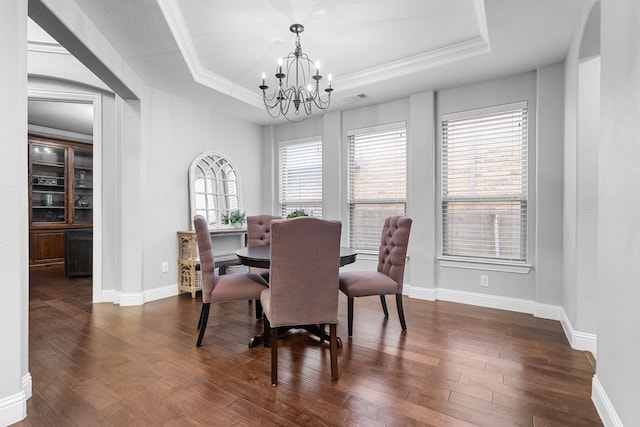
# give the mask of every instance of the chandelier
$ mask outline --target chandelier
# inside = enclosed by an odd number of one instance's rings
[[[320,82],[323,77],[320,73],[320,63],[312,61],[302,50],[300,43],[300,35],[304,30],[304,26],[300,24],[294,24],[289,27],[291,32],[296,34],[295,49],[284,58],[279,58],[275,76],[277,80],[277,87],[270,98],[267,94],[266,73],[262,72],[262,83],[259,87],[263,93],[263,100],[269,114],[274,118],[281,116],[292,122],[301,121],[313,113],[314,107],[324,113],[330,105],[330,97],[333,90],[331,86],[332,74],[327,75],[328,87],[323,90],[327,93],[325,100],[321,98]]]

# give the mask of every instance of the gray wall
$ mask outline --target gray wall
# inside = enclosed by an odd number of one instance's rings
[[[3,59],[3,65],[0,69],[0,138],[3,154],[0,158],[0,167],[3,177],[2,213],[0,217],[0,272],[0,347],[0,425],[7,425],[22,419],[26,414],[26,400],[31,394],[31,378],[28,367],[28,243],[28,192],[26,174],[27,168],[27,88],[26,19],[27,7],[26,2],[18,0],[0,1],[0,54]]]
[[[640,339],[640,311],[638,307],[640,296],[640,224],[638,217],[640,207],[640,110],[640,3],[635,0],[621,0],[616,2],[602,2],[601,107],[602,136],[599,151],[599,169],[597,295],[598,349],[597,378],[607,394],[623,425],[628,426],[640,425]]]
[[[594,8],[585,8],[579,24],[576,29],[566,60],[565,84],[564,139],[564,163],[563,240],[563,298],[566,315],[575,328],[585,333],[596,334],[597,330],[595,303],[596,276],[597,230],[598,166],[597,162],[599,133],[598,127],[599,117],[599,67],[596,57],[582,57],[587,51],[589,55],[597,55],[601,46],[587,46],[588,41],[599,40],[599,4]],[[597,26],[589,16],[598,13]]]

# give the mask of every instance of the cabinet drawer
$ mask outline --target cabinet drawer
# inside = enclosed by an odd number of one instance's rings
[[[51,262],[54,263],[62,262],[64,258],[64,230],[48,230],[46,231],[31,231],[30,248],[30,258],[32,262],[40,264]]]

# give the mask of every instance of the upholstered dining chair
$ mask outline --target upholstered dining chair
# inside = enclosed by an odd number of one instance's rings
[[[332,379],[338,378],[337,355],[337,341],[336,330],[339,292],[338,287],[338,275],[339,271],[341,223],[312,217],[297,218],[272,221],[270,260],[270,288],[262,291],[261,298],[263,310],[264,345],[271,348],[271,375],[272,385],[277,385],[277,361],[278,329],[285,328],[318,325],[324,333],[325,324],[329,324],[329,341]]]
[[[352,337],[353,325],[354,297],[379,295],[385,316],[389,316],[384,295],[396,295],[396,304],[402,330],[406,330],[406,324],[403,309],[402,300],[403,280],[407,248],[412,223],[412,219],[404,216],[394,216],[385,219],[379,250],[377,271],[351,271],[339,273],[339,288],[348,297],[348,336]]]
[[[244,274],[223,275],[219,276],[215,275],[215,262],[211,238],[207,222],[204,216],[196,215],[194,221],[200,259],[202,279],[202,306],[200,318],[198,325],[199,333],[197,346],[201,345],[208,320],[211,302],[246,300],[259,300],[261,292],[268,287],[268,283],[259,275],[250,273]]]
[[[271,221],[281,219],[283,217],[263,214],[265,215],[261,215],[247,216],[247,246],[251,247],[256,246],[262,246],[269,245],[271,241]],[[261,275],[266,281],[269,281],[269,269],[254,267],[250,267],[249,272]]]

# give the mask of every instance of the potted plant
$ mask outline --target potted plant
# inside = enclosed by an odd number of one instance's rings
[[[230,224],[236,227],[242,227],[246,220],[246,213],[236,209],[236,210],[231,211],[228,216],[228,220]]]
[[[302,209],[296,209],[287,215],[286,219],[299,217],[304,216],[308,216],[308,214]]]

